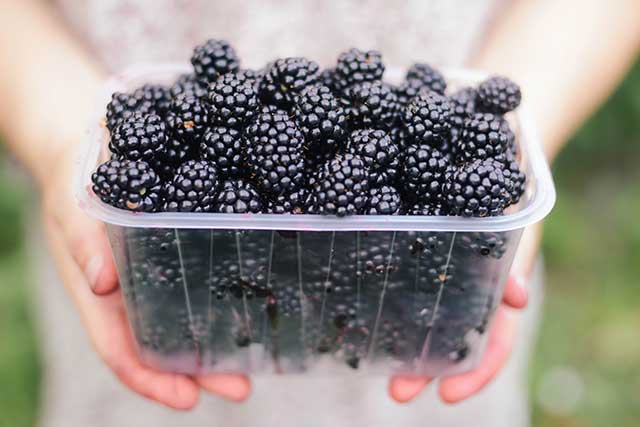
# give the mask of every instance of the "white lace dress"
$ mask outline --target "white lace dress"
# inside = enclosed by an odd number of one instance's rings
[[[192,45],[211,37],[225,38],[232,42],[247,67],[255,67],[279,56],[305,55],[329,66],[340,51],[353,46],[380,49],[388,66],[404,67],[417,60],[443,65],[462,65],[473,55],[492,20],[500,10],[502,0],[412,0],[392,2],[388,0],[313,1],[285,0],[138,0],[56,0],[69,26],[108,67],[115,70],[133,63],[160,61],[188,61]],[[136,396],[120,385],[93,352],[61,285],[52,285],[57,279],[48,264],[41,272],[39,292],[42,338],[46,371],[41,424],[46,427],[177,426],[356,426],[502,426],[517,427],[529,425],[526,399],[526,356],[532,335],[535,301],[520,332],[518,347],[507,367],[486,391],[462,404],[451,407],[440,404],[433,388],[406,406],[393,403],[386,393],[387,377],[309,378],[303,376],[254,378],[254,393],[246,404],[236,405],[211,396],[203,397],[197,410],[189,413],[173,412]]]

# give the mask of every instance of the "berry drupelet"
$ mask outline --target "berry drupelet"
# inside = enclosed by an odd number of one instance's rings
[[[211,83],[215,82],[220,75],[239,70],[239,60],[233,48],[227,41],[223,40],[210,39],[203,44],[196,47],[192,53],[191,61],[198,79],[204,82]]]
[[[200,160],[192,160],[185,163],[179,167],[171,181],[166,184],[165,191],[166,202],[165,200],[164,210],[170,212],[212,212],[217,193],[218,183],[219,185],[217,168],[212,162]]]
[[[128,118],[136,112],[143,114],[155,113],[154,105],[150,101],[141,99],[133,94],[117,92],[113,94],[111,99],[106,108],[106,128],[112,133],[122,121]]]
[[[203,159],[214,162],[220,174],[226,177],[239,176],[245,173],[247,144],[245,139],[241,132],[235,129],[218,126],[207,130],[200,144],[200,152]]]
[[[500,161],[490,159],[476,160],[457,168],[445,186],[446,202],[449,209],[453,214],[468,217],[484,217],[501,215],[506,207],[511,203],[514,184],[511,178],[511,174]]]
[[[222,183],[214,208],[215,211],[221,213],[261,213],[263,209],[263,204],[259,193],[250,183],[242,179],[232,179]]]
[[[134,113],[119,124],[112,134],[109,146],[111,152],[121,158],[125,158],[131,160],[143,160],[151,162],[158,157],[165,149],[167,138],[165,123],[160,117],[155,114],[150,114]]]
[[[198,140],[204,133],[209,122],[207,109],[200,99],[193,95],[187,94],[183,94],[173,99],[167,117],[167,123],[170,130],[176,137],[187,143],[192,143]]]
[[[355,48],[353,48],[339,55],[334,74],[334,80],[336,89],[343,91],[352,85],[364,82],[376,81],[381,79],[384,73],[385,69],[380,52],[372,50],[365,51]]]
[[[408,138],[417,143],[425,143],[436,145],[449,136],[451,125],[452,108],[447,98],[434,92],[423,92],[418,96],[414,97],[405,109],[403,119]]]
[[[441,204],[444,199],[443,190],[448,178],[448,173],[449,164],[438,149],[432,147],[426,144],[413,144],[406,148],[404,157],[403,168],[402,190],[407,199],[415,202],[419,201],[427,203],[430,206],[436,206]]]
[[[388,185],[383,185],[383,186],[371,188],[370,196],[367,208],[365,213],[369,215],[394,215],[399,213],[401,208],[401,199],[400,194],[396,188]]]
[[[303,57],[291,57],[278,59],[269,65],[264,76],[259,85],[259,90],[261,98],[265,103],[277,105],[284,108],[289,108],[293,103],[298,95],[308,86],[317,82],[319,75],[319,68],[318,64]]]
[[[508,78],[499,76],[495,76],[486,80],[479,85],[477,90],[478,98],[478,106],[481,111],[498,114],[503,114],[515,110],[519,105],[521,101],[521,91],[519,86]]]
[[[215,83],[211,84],[208,96],[209,118],[212,124],[239,129],[247,125],[258,114],[259,104],[256,88],[248,81],[239,79],[236,74],[226,74],[219,77]]]
[[[347,153],[332,160],[320,170],[312,188],[310,213],[333,215],[341,217],[361,213],[367,204],[369,186],[368,175],[365,164],[359,156]]]
[[[103,202],[120,209],[141,212],[154,212],[158,210],[162,201],[161,195],[162,191],[160,179],[148,163],[143,161],[119,160],[110,160],[99,166],[92,176],[93,191]]]
[[[347,136],[348,126],[346,110],[341,106],[329,87],[320,84],[316,84],[306,88],[296,100],[294,110],[295,119],[306,140],[309,149],[321,151],[334,151],[343,143]]]
[[[476,159],[495,158],[506,152],[515,137],[507,122],[503,117],[489,113],[475,113],[465,121],[462,133],[457,142],[457,152],[458,156],[461,161],[467,161]]]
[[[346,104],[346,109],[351,126],[355,129],[373,127],[387,129],[392,128],[397,121],[400,115],[400,105],[396,93],[390,85],[379,81],[371,82],[366,82],[355,84],[346,89],[345,96],[343,100]]]
[[[381,130],[366,129],[354,131],[349,138],[349,152],[360,157],[367,168],[369,177],[369,182],[371,186],[377,186],[394,183],[398,174],[399,164],[399,150],[387,132]]]

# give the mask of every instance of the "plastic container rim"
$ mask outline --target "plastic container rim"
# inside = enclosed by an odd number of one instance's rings
[[[525,102],[514,113],[520,129],[520,148],[525,153],[529,167],[527,180],[535,180],[535,190],[526,206],[515,212],[496,217],[470,218],[447,216],[376,216],[358,215],[342,218],[332,216],[308,215],[192,213],[140,213],[121,210],[103,203],[90,189],[91,175],[99,158],[104,139],[104,128],[101,124],[104,114],[104,109],[113,92],[123,89],[126,82],[155,74],[172,73],[176,75],[191,71],[187,65],[175,64],[133,66],[108,79],[98,94],[96,104],[88,130],[88,139],[76,163],[77,168],[75,187],[76,197],[80,207],[89,215],[111,225],[142,228],[163,228],[313,231],[417,231],[464,232],[483,231],[498,232],[520,229],[542,220],[551,210],[555,202],[556,194],[550,170],[538,139]],[[478,70],[458,69],[444,69],[447,79],[473,84],[487,77],[487,73]],[[387,73],[400,75],[400,69],[390,69]]]

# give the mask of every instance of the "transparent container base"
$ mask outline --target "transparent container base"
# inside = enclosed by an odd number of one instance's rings
[[[479,232],[370,232],[364,231],[320,232],[224,230],[152,229],[109,227],[109,234],[120,271],[121,284],[141,354],[149,365],[165,370],[188,373],[225,372],[260,372],[283,373],[339,371],[343,369],[385,373],[393,372],[420,373],[434,376],[462,372],[473,366],[482,353],[492,315],[502,295],[502,290],[520,235],[520,230],[499,233]]]
[[[507,117],[516,135],[519,163],[527,175],[526,191],[519,204],[500,217],[482,218],[399,216],[355,216],[342,218],[302,215],[167,213],[142,214],[119,210],[101,202],[91,190],[91,172],[108,157],[108,134],[102,125],[104,108],[113,92],[131,89],[143,83],[167,83],[190,68],[184,65],[161,65],[134,68],[108,81],[98,99],[84,154],[79,160],[76,187],[78,203],[88,214],[106,223],[130,323],[141,356],[148,365],[163,370],[193,374],[213,372],[279,373],[417,373],[434,377],[469,371],[481,358],[494,312],[502,297],[503,288],[523,229],[547,216],[556,198],[548,166],[526,114],[526,104]],[[448,70],[447,75],[450,88],[479,82],[487,75],[469,70]],[[400,70],[388,70],[389,81],[400,80]]]

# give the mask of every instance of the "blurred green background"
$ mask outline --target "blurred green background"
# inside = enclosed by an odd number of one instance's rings
[[[546,289],[545,312],[539,341],[534,354],[530,385],[534,425],[549,427],[599,426],[636,427],[640,418],[640,309],[640,290],[637,286],[640,268],[640,167],[640,63],[638,63],[617,91],[592,119],[579,131],[554,165],[554,174],[558,191],[558,202],[546,225],[544,244],[548,280]],[[0,427],[32,426],[36,419],[41,375],[33,322],[34,307],[29,297],[30,281],[29,266],[21,229],[30,197],[26,186],[17,186],[9,170],[0,171]]]

